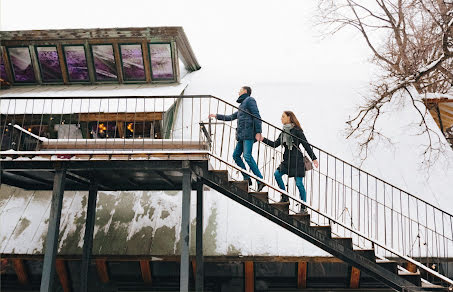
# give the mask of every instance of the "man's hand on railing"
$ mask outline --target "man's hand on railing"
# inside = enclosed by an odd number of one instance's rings
[[[216,118],[217,115],[215,114],[209,114],[209,118]]]
[[[264,138],[261,133],[257,133],[255,136],[255,139],[258,141],[263,141],[264,139]]]
[[[313,160],[313,164],[317,169],[319,166],[319,164],[317,160]]]

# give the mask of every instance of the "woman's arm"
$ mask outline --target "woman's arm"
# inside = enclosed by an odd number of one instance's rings
[[[297,136],[299,141],[298,145],[300,142],[303,146],[305,150],[306,150],[312,161],[317,160],[317,158],[313,151],[312,147],[311,146],[307,141],[306,137],[303,132],[302,130],[297,130]]]
[[[275,141],[272,141],[266,138],[263,138],[262,142],[267,145],[271,147],[276,148],[281,145],[281,133]]]

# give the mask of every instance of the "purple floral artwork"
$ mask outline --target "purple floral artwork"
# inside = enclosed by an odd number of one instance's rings
[[[170,44],[149,44],[151,60],[152,72],[152,79],[174,79],[173,70]]]
[[[64,46],[64,50],[66,61],[69,79],[71,81],[89,81],[89,77],[86,58],[85,51],[83,46],[78,45],[76,46]]]
[[[115,60],[113,50],[113,45],[92,45],[92,51],[94,60],[94,64],[96,73],[96,79],[100,81],[111,81],[117,79],[117,74]]]
[[[127,80],[145,80],[145,75],[141,45],[137,44],[133,45],[120,45],[121,54],[124,79]]]
[[[35,76],[33,66],[31,60],[30,53],[28,47],[18,47],[14,48],[8,48],[8,51],[12,66],[15,82],[35,82]]]
[[[8,80],[6,72],[6,70],[3,57],[3,53],[0,49],[0,78],[4,80]]]
[[[62,75],[57,48],[54,46],[47,46],[45,47],[36,47],[37,55],[40,66],[41,72],[43,82],[62,82]]]

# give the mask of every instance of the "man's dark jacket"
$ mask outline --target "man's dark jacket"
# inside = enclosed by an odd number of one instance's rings
[[[284,148],[283,160],[278,168],[282,172],[288,174],[289,177],[305,177],[305,168],[302,153],[298,145],[302,144],[307,153],[310,157],[312,161],[317,159],[310,144],[308,143],[306,138],[302,129],[295,127],[289,131],[293,139],[293,143],[292,150],[289,149],[285,143]],[[264,137],[263,143],[275,148],[281,145],[281,133],[278,138],[274,142]]]
[[[217,114],[216,117],[218,120],[231,121],[237,119],[236,140],[240,141],[243,140],[255,140],[255,135],[262,132],[262,124],[261,119],[257,105],[256,100],[252,97],[246,94],[242,94],[236,101],[241,104],[239,106],[239,111],[237,111],[231,115],[225,115]]]

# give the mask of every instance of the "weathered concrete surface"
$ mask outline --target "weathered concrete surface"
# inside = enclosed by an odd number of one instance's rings
[[[96,212],[96,223],[94,232],[93,255],[143,255],[170,256],[179,254],[181,207],[181,192],[159,191],[107,192],[99,191]],[[203,232],[204,240],[204,256],[325,256],[327,254],[273,223],[220,194],[212,190],[204,192],[205,203]],[[51,192],[41,191],[26,191],[1,184],[0,191],[0,252],[4,254],[42,254],[47,230],[50,208]],[[65,255],[82,255],[83,238],[88,192],[65,192],[59,238],[59,253]],[[195,255],[195,229],[196,197],[194,192],[191,198],[191,229],[190,252]]]

